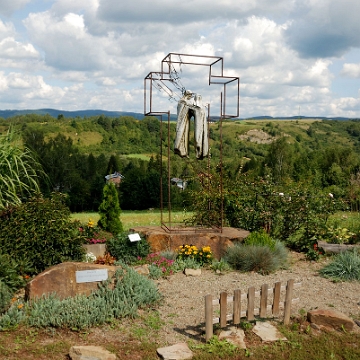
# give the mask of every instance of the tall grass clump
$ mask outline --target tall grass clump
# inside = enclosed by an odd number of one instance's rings
[[[360,281],[360,254],[358,250],[354,249],[352,250],[343,252],[335,256],[333,261],[318,272],[324,277],[329,278],[336,280],[340,280],[351,281],[355,280]]]
[[[228,248],[224,256],[224,259],[233,269],[243,271],[243,272],[254,271],[262,273],[270,273],[278,269],[286,266],[288,253],[285,245],[281,242],[274,240],[264,232],[259,232],[251,235],[245,240],[244,244],[238,243],[233,246]]]

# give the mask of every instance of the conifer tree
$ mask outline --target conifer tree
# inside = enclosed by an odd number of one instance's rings
[[[102,201],[99,207],[99,212],[100,218],[97,224],[103,229],[110,232],[115,235],[123,231],[123,226],[120,219],[121,210],[117,191],[115,185],[112,183],[107,183],[103,189],[103,196]]]

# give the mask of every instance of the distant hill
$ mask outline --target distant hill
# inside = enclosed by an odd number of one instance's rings
[[[53,109],[37,109],[33,110],[0,110],[0,117],[5,119],[16,116],[30,114],[46,115],[47,114],[55,118],[62,114],[66,118],[74,118],[79,117],[83,118],[86,117],[98,116],[103,115],[109,117],[130,116],[140,120],[144,118],[144,115],[141,113],[130,112],[118,111],[109,111],[97,109],[93,110],[87,110],[69,111]]]

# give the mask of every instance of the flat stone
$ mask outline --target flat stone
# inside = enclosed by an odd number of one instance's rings
[[[255,334],[259,336],[263,342],[272,342],[276,341],[281,340],[287,341],[287,338],[282,335],[277,328],[268,322],[256,322],[256,324],[253,328],[252,330]]]
[[[338,311],[334,310],[323,310],[320,309],[316,310],[312,310],[307,313],[307,318],[310,323],[314,323],[318,326],[322,326],[331,329],[337,330],[341,330],[345,329],[347,331],[352,331],[355,324],[353,320],[344,314]]]
[[[134,266],[133,269],[138,273],[141,275],[149,275],[150,271],[149,273],[148,265],[146,264],[144,265]]]
[[[194,269],[186,268],[184,272],[186,276],[201,276],[201,271],[200,267],[199,269]]]
[[[180,343],[167,347],[159,348],[158,347],[157,352],[160,357],[165,360],[177,360],[188,359],[192,359],[193,355],[193,352],[191,351],[186,343]]]
[[[241,242],[251,233],[245,230],[228,227],[223,227],[222,232],[211,229],[203,229],[187,227],[188,228],[175,228],[168,232],[159,226],[148,226],[146,227],[136,227],[129,230],[135,232],[136,232],[146,238],[150,245],[153,252],[161,252],[169,249],[175,251],[183,244],[194,245],[200,248],[204,246],[210,246],[214,257],[219,260],[229,246],[233,246],[234,242]]]
[[[242,349],[246,349],[246,345],[244,339],[245,339],[245,335],[244,330],[235,327],[231,327],[227,330],[224,330],[220,332],[219,337],[218,335],[219,340],[224,340],[224,339],[236,346]]]
[[[71,360],[116,360],[117,358],[115,354],[113,354],[107,350],[99,346],[73,346],[70,348],[69,355]]]
[[[99,243],[97,244],[87,244],[83,245],[85,249],[86,253],[91,253],[95,255],[96,257],[103,256],[105,255],[106,251],[106,244],[104,243]]]

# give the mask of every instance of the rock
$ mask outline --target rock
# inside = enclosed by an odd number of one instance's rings
[[[232,246],[234,242],[242,242],[250,233],[249,231],[227,227],[222,228],[222,232],[210,229],[187,228],[173,229],[169,232],[158,226],[148,226],[146,227],[138,227],[130,229],[130,231],[139,233],[146,238],[150,245],[153,252],[159,252],[170,249],[176,251],[182,244],[194,245],[200,248],[204,246],[210,246],[214,257],[219,260],[227,248],[227,247]]]
[[[310,323],[314,323],[318,326],[322,326],[331,329],[337,330],[341,330],[345,329],[347,331],[352,331],[355,324],[353,320],[344,314],[338,311],[334,310],[323,310],[320,309],[316,310],[312,310],[307,313],[307,318]]]
[[[107,350],[99,346],[72,346],[69,352],[69,356],[71,360],[115,360],[117,359],[116,355],[111,353]]]
[[[186,343],[180,343],[168,347],[160,348],[157,349],[157,352],[160,357],[165,360],[177,360],[188,359],[192,359],[193,355],[192,351],[189,349]]]
[[[274,326],[267,322],[256,322],[256,325],[254,326],[252,330],[255,334],[259,336],[263,342],[271,342],[281,340],[287,341],[287,338],[282,335],[275,326]]]
[[[319,248],[322,248],[326,254],[337,254],[341,252],[350,250],[356,247],[359,247],[359,245],[338,244],[331,244],[323,241],[319,241],[318,244]]]
[[[106,244],[104,243],[101,243],[97,244],[85,244],[84,246],[86,253],[91,253],[95,255],[96,257],[103,256],[105,255],[106,251]]]
[[[49,268],[39,274],[27,284],[25,291],[25,298],[29,300],[42,297],[44,295],[48,295],[55,292],[60,299],[62,299],[80,294],[90,295],[94,291],[98,289],[99,281],[95,281],[82,283],[76,283],[76,271],[93,270],[102,270],[106,269],[108,273],[108,278],[111,278],[114,274],[117,268],[116,266],[101,265],[97,264],[78,262],[65,262]],[[149,273],[147,267],[139,267],[134,269],[138,273],[147,275]]]
[[[194,269],[186,268],[184,272],[186,276],[201,276],[201,269]]]
[[[149,271],[148,266],[146,263],[145,265],[141,265],[133,267],[134,270],[141,275],[149,275]]]
[[[233,326],[226,330],[221,331],[218,337],[220,341],[221,340],[225,340],[224,339],[236,346],[242,349],[246,349],[246,345],[244,340],[245,338],[245,334],[243,330],[235,327]]]

